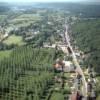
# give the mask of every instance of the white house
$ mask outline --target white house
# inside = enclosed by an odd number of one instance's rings
[[[64,67],[64,71],[67,72],[75,71],[73,63],[70,61],[63,61],[63,62],[65,66]]]

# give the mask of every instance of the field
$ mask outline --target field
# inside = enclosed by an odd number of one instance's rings
[[[24,43],[21,36],[12,35],[8,37],[4,42],[5,44],[9,45],[13,44],[20,45],[24,44]]]
[[[42,18],[38,15],[30,14],[23,14],[17,17],[10,21],[16,23],[18,21],[28,21],[26,20],[30,21],[29,20],[35,21],[36,20],[40,20]]]
[[[64,100],[64,95],[58,92],[54,92],[52,95],[51,99],[49,100]]]
[[[3,51],[0,51],[0,60],[6,57],[10,57],[9,56],[11,52],[11,50],[7,50]]]
[[[53,49],[45,49],[43,48],[39,49],[33,48],[30,46],[23,46],[25,47],[20,47],[13,50],[12,51],[11,56],[4,60],[0,61],[0,74],[1,72],[0,79],[0,89],[2,89],[2,91],[0,91],[0,100],[48,100],[46,99],[48,95],[47,93],[47,89],[49,92],[49,88],[50,88],[53,81],[52,82],[53,77],[52,64],[55,57],[54,56],[55,50]],[[43,98],[45,99],[42,99]]]
[[[5,15],[0,15],[0,21],[5,20],[3,19],[7,16]]]
[[[38,20],[41,20],[41,17],[39,15],[29,14],[23,14],[9,21],[9,22],[12,27],[13,24],[13,27],[17,27],[18,28],[22,26],[27,26],[34,22]]]

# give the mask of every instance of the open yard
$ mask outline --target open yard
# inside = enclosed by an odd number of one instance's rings
[[[19,45],[23,45],[24,43],[21,36],[12,35],[10,36],[5,40],[2,42],[8,45],[14,44]]]

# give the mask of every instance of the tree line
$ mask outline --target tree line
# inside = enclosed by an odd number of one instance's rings
[[[99,70],[100,60],[100,35],[99,31],[100,33],[100,27],[99,29],[100,24],[100,20],[98,19],[94,19],[96,20],[83,20],[79,21],[73,25],[72,26],[72,35],[74,39],[75,37],[76,43],[83,52],[84,50],[84,54],[88,56],[88,59],[86,59],[86,63],[89,64],[93,64],[95,68],[96,71],[99,72],[100,72]]]

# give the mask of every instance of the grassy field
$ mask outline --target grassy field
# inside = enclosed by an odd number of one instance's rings
[[[36,21],[41,20],[41,17],[39,15],[35,14],[36,15],[32,14],[23,14],[9,21],[9,25],[15,27],[16,28],[29,26],[30,24],[35,22]]]
[[[4,20],[5,17],[6,19],[6,15],[0,15],[0,21]]]
[[[4,42],[5,44],[9,45],[14,44],[19,45],[23,45],[24,43],[21,36],[12,35],[8,37]]]
[[[17,17],[20,18],[34,18],[32,19],[36,18],[35,19],[39,18],[39,15],[35,14],[23,14]]]
[[[64,100],[64,95],[58,92],[54,92],[52,95],[51,99],[49,100]]]
[[[19,16],[10,21],[10,23],[16,24],[19,23],[23,23],[27,21],[33,21],[40,20],[42,18],[38,15],[30,14],[23,14]]]
[[[6,57],[9,57],[10,53],[11,55],[11,50],[6,50],[4,51],[0,51],[0,60],[1,60]]]

